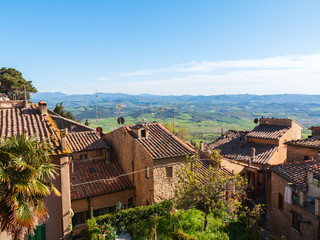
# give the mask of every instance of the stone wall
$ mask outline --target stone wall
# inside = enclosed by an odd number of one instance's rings
[[[154,184],[154,200],[155,202],[159,202],[165,199],[173,199],[174,197],[174,192],[177,185],[178,175],[179,170],[184,167],[185,167],[186,163],[186,157],[184,156],[182,157],[176,157],[172,158],[158,159],[154,160],[154,172],[153,176]],[[167,168],[172,168],[172,177],[167,177]]]

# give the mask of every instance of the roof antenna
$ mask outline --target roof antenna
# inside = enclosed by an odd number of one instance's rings
[[[96,122],[98,125],[98,114],[97,101],[97,89],[96,91]]]

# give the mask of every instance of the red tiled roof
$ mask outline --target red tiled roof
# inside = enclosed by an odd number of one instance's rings
[[[286,143],[286,144],[291,145],[304,147],[315,148],[317,149],[320,148],[320,137],[318,136],[316,137],[315,137],[304,139],[294,140],[287,142]]]
[[[87,151],[91,150],[104,149],[108,147],[107,145],[100,136],[97,132],[91,131],[93,132],[76,132],[68,133],[67,136],[67,142],[69,149],[73,152]]]
[[[263,164],[267,164],[274,152],[278,149],[277,145],[266,144],[250,143],[244,143],[246,135],[247,137],[248,132],[229,130],[222,136],[215,141],[215,142],[208,146],[208,150],[217,150],[223,157],[231,159],[244,161],[248,162],[251,158],[251,148],[255,148],[255,159],[253,163]]]
[[[70,187],[71,191],[71,200],[83,199],[83,198],[105,194],[121,191],[128,189],[132,189],[134,186],[126,175],[121,176],[124,172],[121,167],[119,163],[115,162],[111,163],[108,163],[103,159],[99,160],[73,161],[73,172],[72,169],[72,164],[70,164],[70,173],[71,183]]]
[[[297,162],[293,163],[283,164],[273,166],[269,168],[270,170],[278,175],[290,183],[294,184],[296,187],[304,191],[306,191],[308,186],[307,181],[307,172],[309,168],[316,164],[315,160],[311,160],[309,161]]]
[[[258,138],[266,139],[279,140],[290,128],[291,127],[284,126],[272,125],[260,124],[247,134],[247,137],[251,137]]]
[[[309,167],[309,170],[316,173],[320,174],[320,163],[317,163]]]
[[[172,133],[160,123],[146,123],[142,125],[149,130],[149,136],[145,138],[135,138],[146,150],[152,157],[154,159],[166,158],[171,157],[187,155],[194,154],[196,151],[191,147]],[[132,137],[137,137],[132,133],[132,129],[137,125],[129,125],[124,127]]]
[[[59,131],[55,124],[49,116],[43,116],[40,112],[35,105],[31,105],[26,108],[20,108],[14,107],[12,108],[0,109],[0,138],[6,138],[20,134],[24,134],[27,136],[37,135],[40,141],[47,140],[52,144],[52,148],[54,149],[57,154],[62,152],[58,149],[60,145],[60,138]]]

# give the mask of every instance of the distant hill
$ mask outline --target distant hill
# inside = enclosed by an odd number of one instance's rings
[[[42,99],[48,103],[49,108],[53,109],[58,102],[63,102],[66,110],[71,111],[75,117],[83,122],[88,118],[91,127],[102,126],[105,131],[110,131],[118,126],[116,120],[118,116],[117,111],[118,103],[127,106],[122,109],[121,116],[125,117],[126,123],[130,124],[145,121],[157,121],[165,123],[172,123],[173,119],[173,105],[177,107],[175,110],[175,125],[179,128],[187,128],[190,133],[189,139],[196,141],[210,141],[219,135],[222,129],[251,130],[254,126],[253,119],[263,116],[267,117],[290,118],[294,119],[305,126],[304,135],[310,134],[307,128],[313,125],[320,125],[320,95],[285,94],[275,95],[249,95],[251,94],[198,96],[188,95],[176,96],[172,95],[168,96],[152,95],[148,94],[134,95],[119,93],[97,93],[99,122],[96,124],[96,94],[74,94],[70,95],[58,92],[54,93],[40,93],[32,94],[32,101],[37,102]]]

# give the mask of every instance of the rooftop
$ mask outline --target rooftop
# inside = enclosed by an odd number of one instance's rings
[[[133,132],[137,125],[132,125],[124,126],[127,132],[139,142],[146,150],[152,157],[154,159],[166,158],[171,157],[181,156],[193,154],[196,152],[195,149],[190,146],[172,133],[160,123],[144,123],[138,127],[145,127],[149,132],[149,137],[144,137],[138,138]]]
[[[75,152],[86,151],[95,150],[108,148],[107,144],[106,144],[97,132],[91,131],[92,132],[87,131],[89,132],[76,132],[68,133],[67,136],[67,142],[68,146],[71,151],[71,152]]]
[[[248,134],[248,132],[241,131],[229,130],[222,136],[218,138],[215,142],[208,146],[208,150],[216,150],[224,157],[235,160],[239,160],[247,162],[251,159],[251,148],[255,148],[255,158],[253,163],[263,164],[267,164],[274,152],[277,151],[278,147],[277,145],[267,144],[249,143],[245,143],[245,138]]]
[[[134,187],[130,180],[124,172],[119,163],[115,162],[111,163],[107,163],[103,158],[99,160],[73,161],[73,172],[72,169],[72,164],[70,164],[70,176],[71,182],[70,186],[71,190],[71,200],[83,199],[87,197],[94,196],[131,189]]]
[[[299,162],[284,164],[276,165],[269,168],[270,170],[278,175],[290,183],[294,184],[295,186],[303,191],[307,191],[308,184],[307,183],[307,171],[308,171],[310,167],[314,166],[316,163],[316,161],[310,160],[307,161]]]
[[[296,146],[306,147],[313,148],[320,148],[320,136],[316,136],[318,137],[314,137],[305,139],[294,140],[287,142],[286,143],[286,144]]]
[[[40,141],[48,140],[52,144],[52,148],[54,149],[55,153],[62,153],[59,149],[60,143],[60,139],[59,130],[56,126],[52,119],[47,115],[43,115],[37,107],[36,104],[32,104],[27,107],[16,107],[0,108],[0,138],[8,138],[15,135],[22,134],[28,136],[37,135]]]
[[[258,138],[266,139],[279,140],[290,128],[291,127],[284,126],[272,125],[260,124],[247,134],[247,137],[251,137]]]

